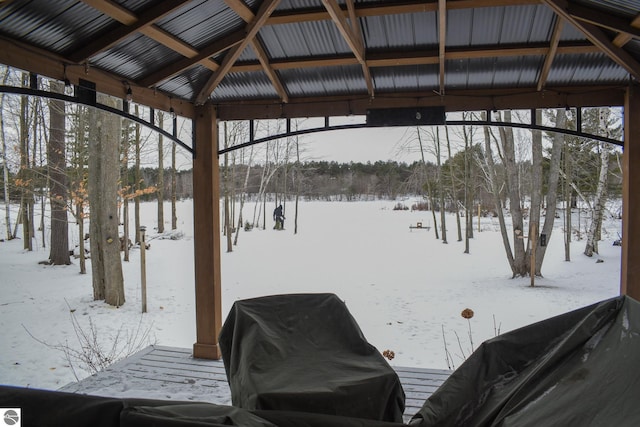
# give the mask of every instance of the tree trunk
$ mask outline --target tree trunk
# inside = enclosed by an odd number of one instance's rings
[[[598,143],[600,150],[600,170],[596,192],[592,210],[592,220],[588,229],[587,240],[584,255],[591,257],[594,253],[598,253],[597,243],[599,238],[599,231],[601,226],[607,195],[607,186],[609,167],[609,156],[610,152],[606,143]],[[599,131],[606,136],[610,136],[608,131],[610,110],[607,108],[599,108]]]
[[[33,206],[33,194],[31,190],[31,175],[29,167],[28,120],[28,100],[26,96],[22,96],[20,106],[20,170],[18,174],[21,192],[21,204],[20,209],[21,213],[23,237],[23,247],[25,250],[32,251],[32,227],[30,221],[32,216],[30,212]],[[28,88],[29,82],[29,75],[23,72],[23,86]]]
[[[606,188],[608,173],[609,150],[603,142],[600,145],[601,154],[600,158],[601,162],[598,183],[592,211],[592,219],[587,234],[587,240],[584,253],[587,256],[591,257],[594,252],[598,254],[597,243],[597,231],[602,221],[605,203],[606,201]]]
[[[164,205],[163,207],[164,199],[164,158],[163,135],[159,133],[158,142],[158,177],[156,194],[157,192],[157,233],[164,233]],[[160,110],[158,113],[158,126],[162,129],[164,126],[164,114]]]
[[[543,186],[542,167],[543,158],[542,147],[542,132],[538,130],[532,130],[532,157],[530,198],[529,223],[529,227],[526,262],[528,271],[531,272],[531,264],[533,260],[537,265],[538,261],[537,253],[540,247],[540,243],[537,237],[538,231],[541,230],[540,226],[540,222],[542,199],[542,190]],[[542,119],[541,110],[537,109],[533,111],[535,123],[541,123]],[[539,275],[538,270],[534,264],[534,275]],[[534,283],[532,278],[532,285]]]
[[[75,208],[75,216],[78,227],[79,243],[79,254],[80,274],[86,274],[85,234],[85,211],[84,204],[87,199],[87,192],[85,168],[85,157],[87,154],[87,130],[89,127],[89,119],[87,107],[78,106],[76,110],[76,118],[75,141],[73,152],[72,161],[74,169],[74,175],[72,189],[72,197]]]
[[[2,148],[3,174],[3,180],[4,186],[3,190],[4,194],[5,210],[6,239],[10,240],[14,238],[11,229],[11,221],[10,208],[11,204],[9,188],[9,172],[7,162],[7,152],[5,135],[4,118],[3,111],[4,113],[4,94],[0,92],[0,140]],[[7,83],[9,73],[7,68],[5,68],[2,80],[3,85]]]
[[[565,178],[563,182],[565,187],[564,195],[565,201],[565,234],[564,232],[565,240],[565,261],[571,261],[570,249],[572,237],[572,188],[570,184],[572,173],[571,160],[569,155],[570,153],[569,145],[565,142],[564,150]]]
[[[171,169],[171,212],[172,216],[171,223],[172,230],[177,230],[177,215],[176,208],[177,198],[176,165],[176,144],[175,140],[172,144],[172,153],[171,160],[172,164]],[[173,135],[176,136],[177,134],[177,119],[173,118],[172,126],[173,130]]]
[[[123,259],[125,262],[129,262],[130,258],[129,244],[130,236],[130,227],[129,220],[130,216],[129,211],[129,203],[132,192],[131,185],[130,185],[128,164],[130,148],[131,124],[127,119],[123,121],[122,131],[123,137],[121,151],[122,151],[121,162],[120,186],[122,205],[122,213],[123,233],[121,246],[124,252]]]
[[[562,151],[564,143],[564,136],[558,133],[554,133],[550,156],[550,161],[548,177],[547,206],[545,218],[541,233],[546,236],[546,242],[548,246],[551,239],[554,224],[555,220],[558,195],[558,186],[560,175],[560,168],[562,156]],[[546,252],[547,246],[538,246],[535,258],[536,262],[535,271],[536,275],[542,276],[542,266]],[[564,109],[557,109],[556,114],[555,127],[562,129],[566,128],[566,113]]]
[[[526,256],[524,243],[523,220],[522,208],[520,204],[521,200],[519,188],[520,183],[515,153],[515,145],[513,132],[512,128],[501,127],[499,131],[501,139],[507,178],[507,189],[512,220],[514,257],[513,264],[511,265],[513,277],[522,276],[526,276],[529,274],[525,257]],[[504,118],[505,122],[511,122],[511,111],[508,110],[504,112]]]
[[[450,183],[451,187],[450,191],[453,196],[454,204],[457,200],[456,194],[457,194],[455,183],[453,160],[451,152],[451,148],[449,132],[448,127],[445,127],[445,131],[447,143],[448,158],[449,164]],[[455,213],[456,217],[457,235],[457,240],[458,242],[462,241],[462,232],[460,215],[459,211],[456,205]]]
[[[134,240],[136,244],[140,244],[140,229],[141,225],[140,218],[140,193],[142,189],[141,180],[142,182],[141,173],[141,125],[136,122],[135,127],[135,137],[134,141],[135,157],[135,168],[134,172],[135,182],[133,188],[135,196],[134,199],[134,220],[135,228],[134,233],[135,237]],[[139,107],[137,103],[135,106],[135,116],[139,118]]]
[[[223,178],[224,192],[224,235],[226,236],[227,246],[227,252],[231,252],[233,251],[231,227],[233,222],[229,217],[230,213],[229,176],[229,168],[228,153],[224,153],[224,174]],[[228,128],[228,124],[225,120],[224,125],[224,147],[228,149],[229,143]]]
[[[125,302],[124,285],[118,231],[118,216],[117,195],[119,172],[119,146],[121,129],[120,120],[117,116],[90,108],[89,169],[89,197],[91,213],[90,230],[90,237],[94,299],[104,299],[107,304],[114,306],[122,306]],[[117,103],[111,98],[98,95],[101,103],[117,108]]]
[[[249,158],[247,164],[247,168],[246,172],[242,191],[240,197],[240,203],[238,225],[235,236],[234,241],[234,245],[237,245],[238,240],[239,232],[243,227],[243,216],[242,214],[245,201],[245,197],[247,192],[248,183],[250,175],[251,167],[253,159],[254,146],[251,146]]]
[[[420,150],[421,157],[424,170],[425,182],[427,189],[427,195],[429,202],[434,223],[434,227],[435,239],[439,241],[439,235],[438,231],[437,220],[434,207],[435,206],[434,199],[430,182],[429,178],[427,175],[427,164],[425,158],[423,144],[421,136],[419,127],[416,127],[416,131],[417,133]]]
[[[49,261],[54,265],[67,265],[71,264],[69,252],[67,206],[68,199],[67,190],[66,159],[65,134],[65,102],[51,99],[49,106],[49,122],[50,128],[48,150],[48,172],[50,179],[51,230],[51,239]],[[55,93],[63,93],[65,85],[51,80],[51,91]]]
[[[493,158],[493,152],[491,148],[491,143],[490,128],[486,126],[484,127],[485,147],[485,178],[488,182],[489,188],[493,197],[496,211],[499,220],[501,236],[507,259],[512,270],[515,262],[508,236],[506,222],[504,216],[504,211],[498,183],[496,167]]]
[[[463,127],[463,131],[465,144],[464,161],[464,187],[465,191],[464,195],[465,223],[465,248],[464,253],[470,253],[470,240],[473,236],[472,210],[470,208],[472,204],[472,193],[470,179],[471,172],[470,151],[471,145],[470,138],[465,127]]]
[[[435,142],[437,167],[438,171],[438,189],[440,197],[440,209],[441,231],[442,243],[447,244],[446,225],[445,200],[445,195],[444,186],[442,178],[441,153],[441,149],[439,137],[439,128],[436,128],[436,135]],[[453,198],[455,204],[455,195]]]

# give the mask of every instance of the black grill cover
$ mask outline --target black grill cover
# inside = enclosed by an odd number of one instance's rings
[[[485,342],[449,378],[425,403],[409,424],[421,427],[454,426],[548,427],[553,426],[640,426],[640,303],[628,297],[618,297],[530,325]]]
[[[296,411],[387,421],[402,422],[405,395],[397,375],[380,353],[367,341],[343,302],[335,294],[295,294],[263,297],[235,302],[221,331],[219,341],[234,406],[250,410],[273,410]]]

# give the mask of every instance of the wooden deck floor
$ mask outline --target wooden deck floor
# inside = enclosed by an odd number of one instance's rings
[[[230,393],[222,361],[205,360],[192,358],[190,349],[156,346],[151,346],[130,357],[115,364],[103,371],[79,382],[66,385],[59,390],[64,391],[114,397],[129,397],[209,402],[224,405],[231,405]],[[406,396],[405,422],[409,420],[421,407],[426,399],[444,382],[451,372],[444,370],[398,367],[394,366],[403,386]]]

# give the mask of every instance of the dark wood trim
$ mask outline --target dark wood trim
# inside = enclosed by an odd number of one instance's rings
[[[61,81],[68,79],[71,84],[78,85],[80,79],[88,80],[94,82],[98,92],[125,99],[127,88],[131,88],[134,102],[160,110],[169,112],[172,107],[176,114],[185,117],[193,117],[193,105],[189,102],[172,98],[159,91],[139,86],[132,82],[127,85],[123,84],[123,78],[83,64],[70,64],[66,59],[45,51],[11,40],[0,37],[0,63]]]
[[[634,85],[629,88],[625,97],[624,116],[624,139],[625,143],[623,157],[623,211],[622,224],[623,234],[621,269],[621,294],[630,296],[640,302],[640,197],[640,170],[638,166],[640,162],[640,87]]]
[[[219,207],[220,193],[219,165],[218,160],[218,131],[216,109],[210,105],[196,107],[193,119],[195,154],[193,166],[194,256],[195,278],[196,342],[193,347],[194,358],[219,359],[221,355],[218,343],[218,336],[222,326],[220,230],[220,211]]]
[[[448,91],[444,97],[432,92],[415,92],[400,94],[379,94],[372,100],[364,93],[359,97],[295,98],[290,98],[288,103],[284,104],[278,100],[253,101],[217,104],[219,120],[242,120],[311,117],[364,115],[369,108],[394,108],[444,106],[447,111],[478,111],[516,109],[610,106],[623,106],[626,87],[613,86],[607,87],[556,88],[539,91],[535,87],[529,88],[501,90],[497,89],[481,91]]]

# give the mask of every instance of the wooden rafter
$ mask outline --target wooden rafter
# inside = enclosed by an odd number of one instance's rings
[[[611,42],[601,29],[594,25],[574,18],[568,11],[568,2],[560,0],[541,0],[546,4],[558,15],[573,25],[584,34],[589,41],[590,41],[611,59],[623,68],[636,79],[640,81],[640,63],[634,59],[631,55]]]
[[[288,95],[281,80],[273,68],[271,67],[269,58],[262,42],[257,35],[250,43],[250,44],[260,63],[263,70],[270,80],[276,91],[283,102],[288,102]],[[244,21],[248,23],[255,19],[255,16],[251,10],[240,0],[225,0],[228,6],[232,8]]]
[[[447,4],[446,0],[438,0],[438,20],[439,42],[439,94],[444,97],[445,93],[445,64],[446,60],[445,56],[446,46],[446,14]]]
[[[623,33],[619,33],[613,41],[614,46],[622,47],[632,39],[632,36],[628,34]],[[640,15],[637,15],[631,23],[630,22],[631,27],[635,28],[640,29]]]
[[[640,38],[640,29],[636,26],[624,19],[612,16],[603,17],[603,15],[600,11],[587,7],[575,4],[570,4],[567,9],[568,13],[578,20],[592,24],[599,27],[604,28],[628,37],[634,38]]]
[[[361,66],[363,71],[364,77],[368,90],[369,96],[374,98],[374,91],[373,80],[368,66],[366,60],[364,44],[361,36],[361,32],[354,22],[352,27],[347,21],[345,15],[336,0],[321,0],[339,31]],[[355,14],[352,10],[351,14],[355,17]],[[348,5],[352,0],[347,0]]]
[[[140,86],[151,87],[181,72],[198,64],[204,65],[214,71],[219,69],[219,65],[210,58],[231,48],[244,40],[245,35],[245,31],[241,30],[227,35],[204,47],[194,56],[190,57],[186,57],[166,66],[161,69],[142,78],[137,81]]]
[[[134,22],[124,25],[109,33],[93,40],[86,45],[69,56],[69,59],[75,62],[82,62],[98,53],[107,49],[134,33],[143,31],[168,14],[185,4],[188,0],[164,0],[164,1],[151,7],[143,12],[135,18]]]
[[[564,24],[563,18],[558,16],[555,25],[553,33],[551,39],[550,43],[549,52],[546,56],[538,81],[537,88],[538,92],[542,90],[546,83],[551,66],[556,55],[557,54],[560,38]]]
[[[249,23],[245,29],[246,33],[246,37],[238,44],[231,48],[224,58],[218,70],[213,73],[199,93],[196,99],[196,104],[203,104],[223,79],[238,58],[249,43],[253,40],[268,18],[278,5],[280,0],[265,0],[261,5],[256,15],[254,20]]]
[[[199,55],[199,51],[193,47],[169,33],[154,24],[139,27],[139,32],[188,58],[192,58]],[[121,23],[128,26],[134,25],[139,21],[139,17],[132,12],[118,4],[110,0],[82,0],[83,2],[107,15]],[[210,58],[199,62],[204,66],[212,70],[217,70],[220,66]],[[166,3],[171,4],[170,0]],[[183,3],[183,0],[178,3]]]
[[[256,55],[264,71],[274,86],[279,96],[284,103],[289,101],[288,95],[280,79],[273,68],[270,65],[268,56],[263,46],[258,37],[256,37],[250,44]]]

